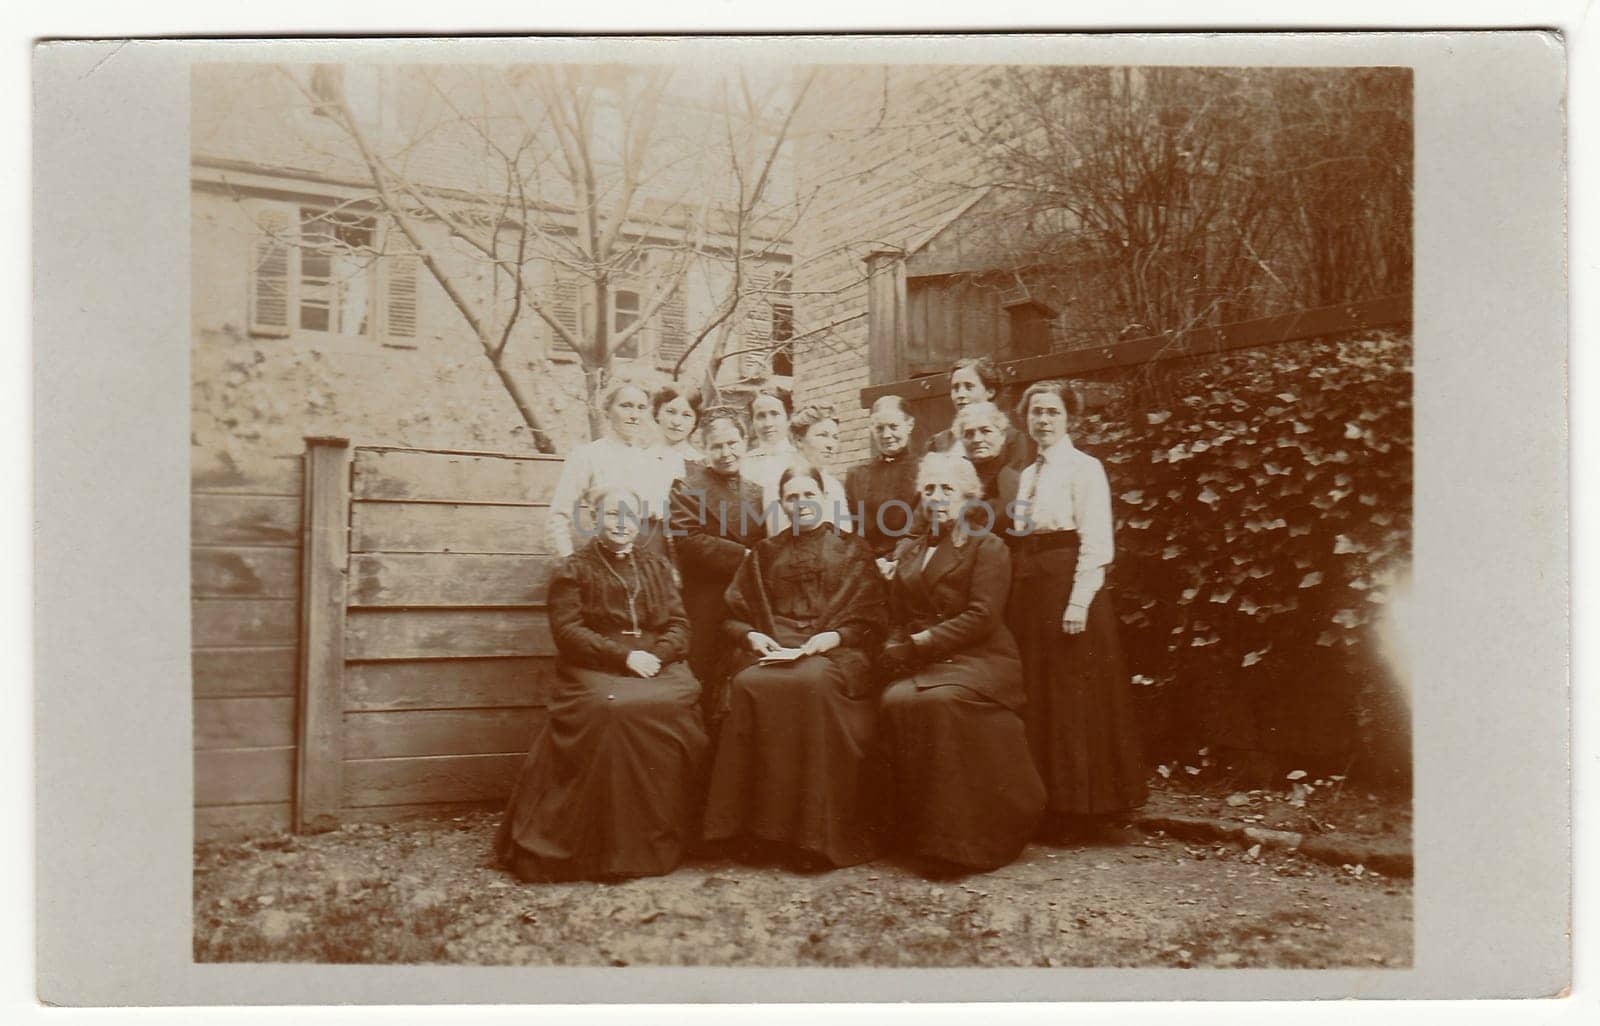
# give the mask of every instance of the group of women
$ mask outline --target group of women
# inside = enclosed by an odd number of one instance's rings
[[[905,450],[913,421],[899,402],[873,407],[874,462],[905,484],[915,516],[893,541],[868,542],[847,514],[847,488],[828,469],[838,449],[839,422],[825,406],[793,411],[782,393],[760,392],[746,411],[723,407],[702,411],[682,392],[617,385],[604,400],[612,436],[582,445],[567,460],[551,506],[551,546],[564,556],[547,591],[558,678],[543,723],[515,785],[496,843],[501,862],[525,880],[609,878],[669,873],[698,844],[721,845],[732,854],[786,853],[795,865],[845,866],[895,851],[981,871],[1009,863],[1033,837],[1104,835],[1144,798],[1144,774],[1112,612],[1102,585],[1112,554],[1110,497],[1103,468],[1070,441],[1075,394],[1061,381],[1031,384],[1017,407],[1030,447],[993,403],[999,387],[988,364],[967,361],[951,372],[957,422],[913,460]],[[997,520],[991,511],[1002,500],[1014,515]],[[652,419],[661,437],[646,441]]]

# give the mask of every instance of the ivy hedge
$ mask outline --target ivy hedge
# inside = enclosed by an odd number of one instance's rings
[[[1369,780],[1409,781],[1409,714],[1402,652],[1385,642],[1389,610],[1403,601],[1412,548],[1412,344],[1409,336],[1371,335],[1308,341],[1150,367],[1089,388],[1103,398],[1076,426],[1076,443],[1103,460],[1111,483],[1118,551],[1110,586],[1145,721],[1152,765],[1197,774],[1212,763],[1239,776],[1278,778],[1286,768],[1359,773]]]

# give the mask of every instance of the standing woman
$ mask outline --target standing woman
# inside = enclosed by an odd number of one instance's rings
[[[740,412],[728,407],[709,409],[701,423],[701,439],[705,455],[704,463],[688,465],[684,479],[674,485],[669,518],[670,533],[683,585],[683,596],[691,630],[689,662],[702,687],[702,706],[710,729],[722,711],[725,664],[722,627],[728,615],[724,594],[749,549],[764,535],[760,487],[740,474],[747,436]]]
[[[874,821],[876,781],[871,762],[877,722],[877,683],[873,664],[886,627],[885,586],[867,547],[859,537],[841,533],[819,515],[823,492],[822,472],[802,463],[784,470],[778,487],[797,529],[759,541],[744,560],[726,594],[729,613],[724,636],[737,655],[736,671],[728,683],[728,711],[719,733],[706,805],[705,838],[714,841],[741,837],[788,845],[836,867],[871,860],[878,848]]]
[[[938,433],[929,440],[928,451],[947,451],[966,457],[959,425],[961,415],[971,405],[984,402],[998,404],[1002,379],[992,361],[987,357],[959,359],[951,369],[948,385],[955,416],[951,427]],[[1030,459],[1027,442],[1007,421],[1005,434],[998,457],[1002,464],[1012,466],[1020,470],[1028,465]]]
[[[824,520],[845,532],[853,531],[850,508],[844,484],[828,471],[837,453],[840,428],[831,404],[814,404],[801,409],[791,418],[789,430],[800,460],[818,471],[824,492],[819,500]],[[790,529],[790,520],[786,511],[788,503],[780,499],[778,478],[774,477],[762,482],[764,507],[775,509],[767,531],[773,535]]]
[[[702,454],[692,443],[700,417],[702,402],[699,392],[681,389],[676,383],[669,383],[657,389],[652,398],[652,415],[660,431],[664,450],[674,454],[686,464],[702,462]]]
[[[1146,774],[1114,612],[1102,586],[1114,554],[1112,513],[1108,480],[1100,461],[1073,446],[1069,419],[1079,412],[1076,395],[1065,381],[1041,381],[1028,386],[1017,409],[1041,455],[1019,478],[1020,523],[1032,528],[1013,542],[1014,576],[1009,618],[1022,655],[1028,702],[1026,713],[1030,747],[1048,791],[1048,810],[1067,833],[1106,833],[1112,817],[1141,806],[1146,798]]]
[[[1045,804],[1045,788],[1032,761],[1023,755],[1028,739],[1020,713],[1025,703],[1021,660],[1004,618],[1011,577],[1011,560],[1005,541],[991,529],[976,471],[965,458],[932,452],[919,465],[920,516],[927,532],[901,541],[895,553],[895,574],[889,582],[891,637],[883,656],[891,683],[882,698],[884,748],[891,766],[894,835],[901,850],[980,870],[994,869],[1015,859],[1035,831]]]
[[[637,547],[639,495],[627,488],[612,485],[588,496],[597,517],[598,535],[560,565],[549,584],[548,609],[556,650],[556,683],[543,725],[516,782],[495,845],[500,862],[524,880],[592,879],[666,874],[676,867],[693,832],[694,786],[700,779],[707,743],[698,706],[699,686],[683,661],[688,649],[688,626],[667,560]]]
[[[608,434],[576,447],[566,459],[551,497],[546,537],[552,552],[558,556],[571,556],[576,548],[573,529],[583,498],[608,485],[621,485],[632,489],[644,499],[639,512],[644,521],[639,545],[666,556],[662,527],[672,482],[683,475],[682,456],[652,449],[649,427],[650,399],[643,387],[630,381],[614,381],[602,399]]]
[[[750,408],[750,421],[753,438],[744,463],[743,476],[763,487],[776,478],[797,453],[790,435],[790,418],[793,411],[789,393],[774,386],[765,386],[753,396]]]

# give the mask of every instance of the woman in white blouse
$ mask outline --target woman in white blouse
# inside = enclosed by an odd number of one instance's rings
[[[806,406],[796,413],[789,422],[790,434],[797,451],[776,466],[777,475],[796,462],[809,464],[821,472],[823,486],[821,499],[823,520],[843,532],[850,532],[854,529],[843,483],[829,470],[837,454],[840,427],[830,403]],[[761,483],[763,490],[763,509],[769,511],[769,537],[790,528],[790,520],[779,501],[777,476],[770,474]]]
[[[759,390],[752,399],[750,409],[750,422],[752,430],[751,445],[745,456],[741,471],[745,479],[766,487],[775,487],[778,476],[795,458],[797,451],[790,435],[791,400],[787,392],[768,385]]]
[[[576,516],[585,496],[602,487],[618,486],[632,489],[644,499],[644,520],[637,545],[665,554],[665,537],[662,527],[672,482],[684,475],[683,458],[676,453],[655,445],[651,427],[651,398],[642,386],[630,381],[614,381],[602,399],[608,434],[580,445],[567,456],[552,496],[547,525],[547,540],[553,554],[564,557],[574,553],[573,524],[585,522]]]
[[[692,439],[700,418],[701,400],[699,393],[682,387],[675,383],[669,383],[657,389],[652,397],[652,415],[660,431],[663,449],[678,456],[686,463],[703,463],[702,453],[693,445]]]
[[[1065,381],[1041,381],[1028,386],[1016,411],[1041,455],[1018,480],[1019,537],[1013,539],[1013,580],[1008,619],[1021,651],[1027,695],[1026,718],[1031,752],[1047,787],[1052,832],[1075,837],[1116,835],[1119,815],[1144,804],[1147,781],[1129,683],[1118,639],[1116,617],[1103,587],[1114,552],[1109,480],[1100,461],[1074,447],[1069,431],[1072,417],[1079,413],[1077,395]]]

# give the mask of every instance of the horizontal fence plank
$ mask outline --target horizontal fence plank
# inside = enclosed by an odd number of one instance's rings
[[[546,540],[547,506],[481,506],[435,503],[389,503],[353,502],[351,529],[351,552],[371,552],[537,554],[551,551]]]
[[[399,662],[347,663],[345,679],[346,711],[410,709],[496,707],[545,704],[554,675],[553,660],[547,657],[446,659]]]
[[[299,543],[301,500],[298,496],[276,496],[193,494],[191,498],[191,544],[210,544],[278,546],[296,547]]]
[[[516,773],[525,758],[524,754],[493,754],[385,759],[347,760],[344,767],[344,803],[345,807],[390,806],[420,803],[486,801],[502,800],[508,796]]]
[[[505,795],[494,799],[457,802],[439,802],[353,808],[346,808],[341,811],[341,820],[351,823],[392,823],[437,820],[445,821],[471,813],[496,812],[503,810],[505,803]]]
[[[508,609],[472,610],[351,610],[346,619],[346,660],[374,660],[555,655],[546,611],[542,608]]]
[[[347,712],[344,716],[346,759],[383,758],[409,756],[460,755],[526,752],[536,723],[542,720],[545,711],[540,708],[467,709]]]
[[[195,492],[228,493],[298,496],[303,488],[303,454],[296,453],[254,458],[243,467],[230,457],[214,451],[192,450],[191,473],[191,490]]]
[[[193,598],[226,597],[293,598],[299,594],[299,557],[297,548],[281,547],[219,547],[191,549],[191,594]]]
[[[292,599],[202,599],[192,602],[192,643],[194,647],[217,646],[254,646],[272,644],[294,644],[298,630],[298,603]]]
[[[293,696],[296,691],[296,648],[292,645],[227,649],[201,649],[192,651],[193,697]]]
[[[295,741],[295,699],[291,697],[246,697],[242,698],[197,698],[194,703],[194,746],[197,750],[255,748],[293,745]]]
[[[353,496],[358,499],[396,501],[471,503],[547,503],[563,465],[559,458],[518,457],[489,455],[475,456],[439,452],[357,449],[354,456]]]
[[[354,555],[350,561],[349,605],[355,607],[420,606],[522,606],[542,604],[557,557],[540,555],[467,555],[451,553],[384,553]]]
[[[194,811],[194,833],[196,841],[210,841],[242,839],[283,832],[289,830],[292,808],[290,801],[254,804],[197,807]]]
[[[292,801],[294,770],[294,746],[266,748],[198,751],[194,753],[194,792],[196,806],[233,805]]]

